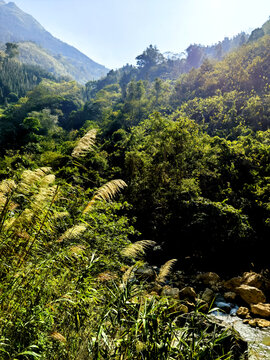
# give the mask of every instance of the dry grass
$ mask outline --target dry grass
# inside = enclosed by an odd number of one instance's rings
[[[149,247],[153,247],[156,243],[154,241],[150,240],[141,240],[129,245],[122,250],[121,254],[126,257],[133,258],[143,257],[145,254],[145,249],[146,251]]]
[[[167,277],[171,272],[173,267],[177,261],[177,259],[172,259],[168,261],[161,267],[158,277],[157,275],[157,277],[156,281],[161,283],[165,282]]]
[[[88,131],[79,141],[72,153],[72,157],[77,158],[83,157],[87,155],[87,153],[93,149],[95,142],[97,131],[96,129],[91,129],[93,130]]]
[[[127,185],[124,181],[120,179],[116,179],[109,182],[104,185],[98,189],[96,193],[91,200],[87,205],[84,210],[83,213],[85,213],[89,211],[94,203],[98,200],[100,200],[111,201],[123,188],[127,187]]]
[[[86,231],[87,227],[85,224],[77,224],[79,225],[75,225],[71,228],[65,231],[57,241],[58,242],[62,242],[66,240],[70,240],[78,238],[81,235]]]

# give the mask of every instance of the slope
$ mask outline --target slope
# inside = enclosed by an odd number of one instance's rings
[[[58,62],[59,56],[64,58],[59,62],[65,67],[65,71],[79,82],[83,83],[89,80],[97,79],[103,76],[107,73],[108,69],[90,59],[75,48],[54,37],[39,24],[31,15],[27,14],[17,7],[14,2],[6,3],[2,0],[0,1],[0,43],[13,42],[20,42],[31,41],[42,47],[54,57]],[[26,56],[23,60],[27,63],[28,60]],[[69,73],[71,66],[73,69],[71,73]],[[66,75],[64,71],[62,75]]]

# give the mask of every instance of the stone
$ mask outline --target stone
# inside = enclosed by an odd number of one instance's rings
[[[239,316],[241,318],[250,318],[250,313],[248,308],[246,307],[239,307],[239,308],[236,313],[238,317]]]
[[[240,286],[242,282],[242,278],[240,277],[235,277],[228,280],[223,283],[224,288],[229,289],[227,290],[235,291],[236,288]]]
[[[267,304],[259,303],[257,304],[252,304],[251,307],[251,312],[256,315],[258,315],[265,318],[269,318],[270,316],[270,304]]]
[[[236,296],[237,296],[235,292],[225,292],[224,295],[225,300],[233,302],[235,300]]]
[[[181,299],[193,299],[195,300],[197,296],[196,292],[195,291],[192,287],[186,287],[182,289],[181,289],[179,293],[180,300]]]
[[[257,326],[257,322],[256,319],[252,319],[248,321],[248,324],[252,327],[256,327]]]
[[[139,278],[146,281],[154,281],[156,277],[156,274],[153,268],[150,266],[144,265],[146,266],[141,267],[136,270],[136,274],[138,277]]]
[[[174,299],[179,299],[179,294],[180,290],[177,288],[173,288],[169,286],[164,286],[161,294],[163,296],[170,297]]]
[[[256,319],[257,321],[257,325],[261,328],[270,327],[270,321],[263,319]]]
[[[242,284],[244,284],[255,287],[259,289],[262,289],[264,283],[264,279],[263,276],[254,272],[247,272],[243,274],[242,280]]]
[[[219,275],[213,272],[206,272],[208,273],[203,273],[198,275],[197,278],[198,281],[202,281],[205,285],[217,285],[215,284],[220,283],[220,279]]]
[[[236,287],[236,291],[244,301],[248,304],[253,304],[264,303],[266,300],[265,296],[261,290],[257,288],[246,285],[242,285],[237,288]]]
[[[203,293],[201,297],[202,300],[209,304],[211,304],[211,303],[213,300],[215,296],[215,295],[214,291],[208,288],[206,288]]]

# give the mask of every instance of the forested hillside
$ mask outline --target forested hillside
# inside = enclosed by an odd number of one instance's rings
[[[270,82],[270,35],[263,33],[261,37],[252,36],[220,59],[206,58],[197,69],[186,59],[188,66],[179,77],[168,75],[167,61],[155,46],[149,46],[137,59],[137,66],[126,66],[110,73],[104,79],[87,83],[85,87],[67,79],[55,79],[39,68],[21,65],[15,58],[17,48],[11,45],[0,56],[0,254],[1,297],[0,334],[0,359],[7,359],[210,359],[240,359],[245,349],[240,339],[207,321],[205,313],[212,305],[189,290],[184,295],[180,280],[173,280],[172,273],[191,278],[197,272],[217,272],[226,278],[249,270],[264,271],[269,267],[268,245],[270,234]],[[173,286],[182,288],[175,297]],[[197,292],[201,294],[205,290],[198,286]]]
[[[98,79],[106,74],[109,70],[104,66],[99,64],[92,60],[75,48],[54,37],[47,31],[30,15],[24,12],[13,2],[0,1],[0,47],[6,43],[14,42],[19,45],[20,54],[20,58],[23,63],[27,65],[31,65],[42,66],[46,71],[51,73],[56,76],[70,76],[75,80],[83,84],[89,80]]]

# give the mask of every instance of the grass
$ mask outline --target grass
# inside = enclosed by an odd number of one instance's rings
[[[107,203],[103,198],[97,199],[90,211],[84,212],[85,206],[89,201],[79,189],[55,185],[55,179],[47,167],[31,171],[24,172],[19,179],[2,181],[0,185],[0,251],[1,255],[0,266],[0,359],[6,360],[25,359],[75,360],[128,359],[162,360],[172,359],[237,360],[240,354],[232,350],[232,336],[209,323],[198,307],[191,314],[184,314],[180,301],[148,294],[144,283],[136,279],[136,268],[143,265],[143,261],[134,262],[137,255],[141,260],[144,251],[154,243],[146,240],[131,247],[128,237],[136,232],[123,215],[118,215],[118,211],[123,209],[124,204],[111,202],[113,194]],[[165,264],[155,281],[162,282],[168,276],[175,259]],[[130,266],[123,276],[121,270],[123,266]]]

